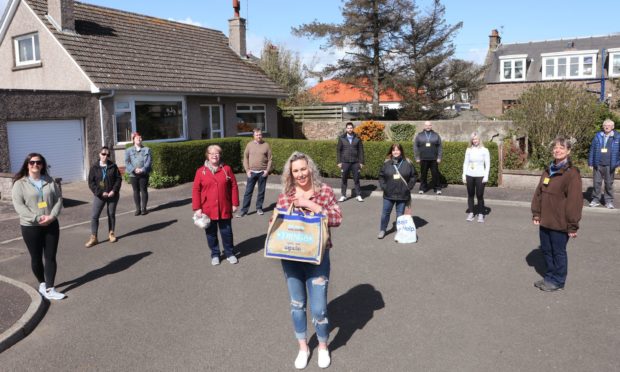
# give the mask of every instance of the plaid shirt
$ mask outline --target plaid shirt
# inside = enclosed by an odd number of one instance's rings
[[[311,200],[321,206],[325,210],[328,221],[328,227],[338,227],[342,221],[342,213],[340,207],[337,202],[333,191],[331,187],[322,183],[320,192],[317,195],[316,191],[310,199]],[[288,209],[292,203],[295,196],[295,190],[288,194],[281,193],[278,197],[276,208],[283,209]],[[327,244],[327,248],[332,248],[331,235],[331,231],[330,233],[330,238]]]

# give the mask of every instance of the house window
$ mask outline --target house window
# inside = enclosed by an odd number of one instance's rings
[[[501,56],[500,59],[501,62],[500,67],[501,68],[500,75],[500,81],[525,81],[527,55],[511,55],[509,56]]]
[[[616,53],[611,53],[609,59],[609,75],[613,77],[619,77],[620,75],[620,52]]]
[[[247,133],[251,133],[254,128],[260,128],[263,132],[267,132],[266,121],[266,105],[248,104],[237,104],[236,108],[237,124],[237,130],[238,134]]]
[[[127,142],[131,141],[131,133],[135,131],[139,132],[144,140],[159,141],[185,139],[184,112],[184,101],[181,99],[174,99],[146,97],[129,97],[125,98],[119,97],[115,102],[115,123],[116,139],[117,143]]]
[[[15,50],[16,66],[21,66],[39,63],[40,61],[40,57],[39,38],[37,33],[21,36],[14,38],[14,46]]]
[[[543,61],[544,71],[543,76],[543,80],[560,79],[575,78],[573,79],[588,78],[595,78],[595,73],[596,51],[586,51],[578,54],[574,52],[568,52],[554,55],[550,53],[541,54]]]

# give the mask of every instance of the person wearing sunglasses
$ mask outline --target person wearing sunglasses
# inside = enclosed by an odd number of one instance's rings
[[[129,175],[133,191],[133,195],[135,206],[135,216],[143,215],[147,215],[148,191],[149,175],[151,171],[151,153],[150,149],[142,145],[142,137],[138,132],[134,132],[131,136],[132,141],[134,145],[126,150],[125,155],[125,161],[126,171]]]
[[[99,243],[97,235],[99,226],[99,218],[105,205],[107,210],[109,233],[109,242],[114,243],[117,239],[114,233],[115,227],[115,214],[120,194],[120,190],[122,182],[121,174],[116,164],[110,160],[111,151],[107,146],[103,146],[100,151],[98,161],[94,163],[90,169],[88,179],[88,185],[94,196],[93,203],[91,225],[91,236],[84,246],[89,248]]]
[[[62,208],[62,197],[61,190],[47,171],[48,166],[44,157],[38,153],[29,153],[25,159],[21,168],[13,177],[12,196],[12,201],[20,220],[22,236],[30,255],[32,271],[39,283],[39,291],[47,300],[62,300],[66,295],[55,291],[54,284],[57,268],[56,256],[59,239],[59,224],[57,220]]]

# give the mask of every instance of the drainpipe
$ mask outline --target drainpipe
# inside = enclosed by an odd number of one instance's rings
[[[103,105],[102,103],[103,99],[112,98],[115,94],[115,90],[111,90],[111,91],[108,95],[102,96],[99,97],[100,120],[100,126],[101,134],[102,146],[105,146],[104,129],[104,125],[103,120],[104,122],[103,113]]]
[[[605,102],[605,70],[604,72],[605,56],[606,52],[605,48],[602,49],[601,66],[601,84],[600,99],[599,97],[600,102]],[[610,64],[611,66],[611,62],[610,60]]]

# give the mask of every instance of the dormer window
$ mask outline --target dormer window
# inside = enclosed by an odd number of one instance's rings
[[[608,73],[610,77],[620,77],[620,48],[615,48],[613,49],[609,49],[609,62]]]
[[[36,64],[40,63],[40,57],[39,40],[38,33],[31,34],[15,37],[14,40],[15,58],[16,66],[24,66]]]
[[[577,51],[554,53],[541,53],[543,70],[543,80],[566,79],[595,78],[596,72],[596,67],[595,69],[597,50],[591,50],[587,51]]]
[[[525,81],[526,72],[527,64],[526,66],[527,59],[527,55],[508,55],[504,56],[500,56],[500,81]]]

